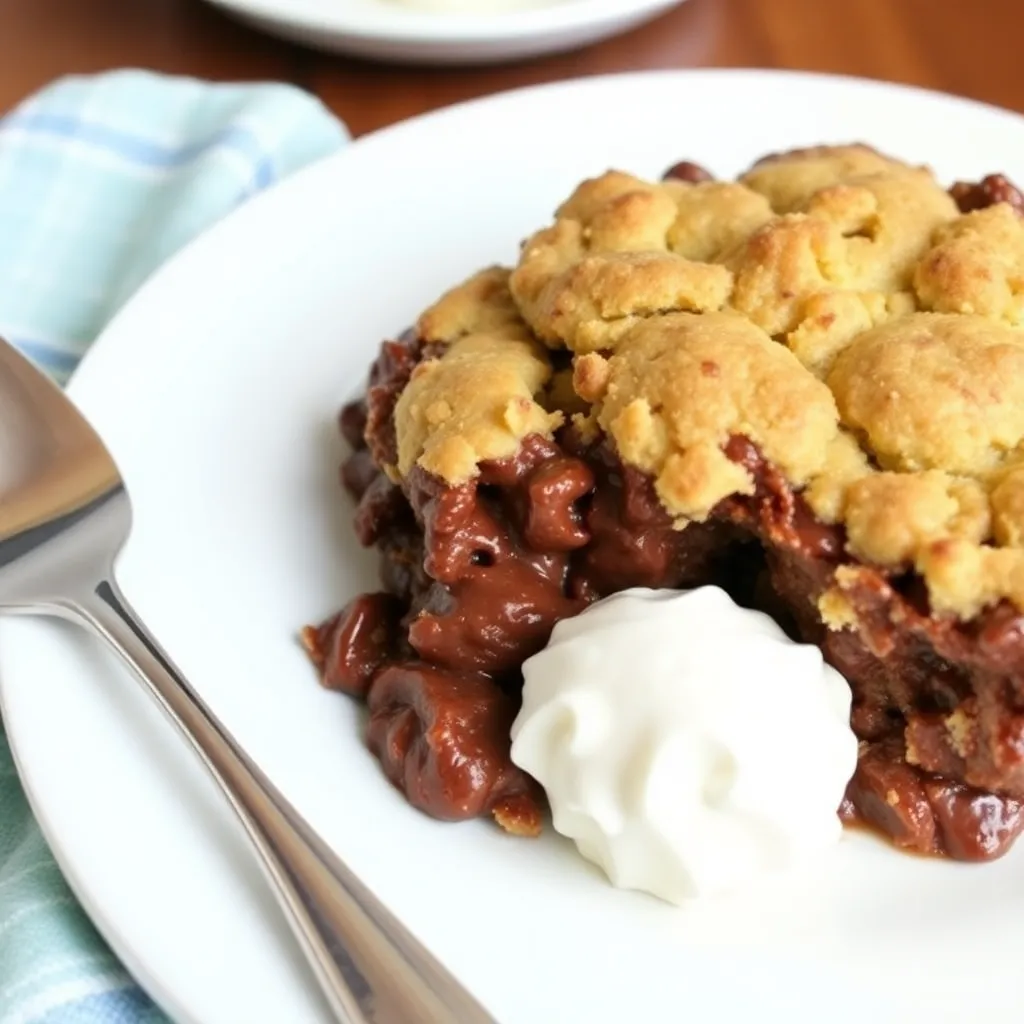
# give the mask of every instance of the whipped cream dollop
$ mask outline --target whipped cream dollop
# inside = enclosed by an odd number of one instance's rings
[[[671,902],[742,887],[764,872],[783,870],[829,847],[843,831],[837,812],[857,760],[857,740],[849,725],[851,693],[843,677],[824,662],[818,647],[793,642],[768,615],[739,607],[722,589],[708,586],[691,591],[633,589],[610,597],[556,626],[548,646],[524,664],[523,708],[512,726],[512,760],[539,781],[549,797],[555,830],[574,840],[581,854],[602,867],[616,887],[644,890]]]

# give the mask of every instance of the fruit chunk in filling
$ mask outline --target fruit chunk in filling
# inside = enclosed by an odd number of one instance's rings
[[[506,830],[522,835],[535,835],[541,831],[536,784],[508,760],[507,739],[516,711],[516,703],[483,675],[448,672],[420,662],[391,664],[378,675],[369,696],[369,747],[379,758],[388,778],[403,791],[414,806],[440,819],[462,819],[491,811]]]

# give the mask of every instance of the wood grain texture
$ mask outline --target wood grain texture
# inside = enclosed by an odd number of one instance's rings
[[[695,0],[629,34],[582,51],[511,66],[454,70],[394,67],[338,58],[282,43],[241,26],[198,0],[0,0],[0,111],[58,75],[133,66],[223,80],[276,79],[291,81],[315,91],[358,135],[430,109],[501,90],[582,75],[648,68],[755,66],[806,69],[878,78],[941,89],[1024,112],[1024,75],[1019,74],[1017,53],[1024,30],[1024,4],[1019,0],[973,0],[972,4],[941,0]]]

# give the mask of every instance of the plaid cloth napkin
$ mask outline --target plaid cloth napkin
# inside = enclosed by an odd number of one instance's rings
[[[0,120],[0,332],[62,383],[111,316],[149,274],[181,246],[247,198],[306,163],[336,150],[348,140],[346,130],[313,98],[288,85],[212,85],[132,70],[94,77],[61,79]],[[72,896],[29,812],[0,722],[0,1024],[152,1024],[165,1019],[108,950]]]

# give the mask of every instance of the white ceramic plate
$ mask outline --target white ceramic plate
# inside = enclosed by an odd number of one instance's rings
[[[360,740],[360,711],[345,698],[321,691],[294,639],[297,626],[320,618],[375,579],[375,560],[351,540],[348,504],[336,485],[335,411],[361,384],[378,339],[404,327],[440,290],[483,264],[513,259],[519,239],[541,224],[579,178],[615,165],[653,176],[678,159],[691,157],[729,174],[768,150],[859,138],[911,159],[931,161],[941,176],[974,178],[994,169],[1024,177],[1024,120],[965,101],[872,83],[766,72],[684,72],[597,79],[525,91],[454,108],[374,135],[257,199],[185,251],[140,292],[92,350],[70,390],[116,452],[135,499],[137,526],[121,568],[124,586],[200,691],[325,837],[506,1024],[636,1020],[961,1021],[1024,1013],[1017,977],[1024,926],[1024,849],[990,866],[975,867],[904,857],[866,836],[851,834],[812,871],[737,897],[678,909],[609,887],[554,835],[534,843],[508,838],[486,822],[444,826],[415,813],[388,785]],[[87,639],[55,623],[13,619],[0,629],[0,675],[8,729],[31,801],[66,873],[105,935],[153,994],[181,1020],[203,1024],[304,1024],[325,1019],[322,1006],[229,815],[184,747],[135,684]],[[508,147],[507,134],[529,132],[530,147]]]
[[[236,17],[283,38],[332,51],[377,60],[439,64],[477,64],[522,59],[581,47],[624,31],[684,2],[680,0],[539,0],[531,0],[534,6],[494,13],[455,13],[408,8],[401,0],[209,0]]]

